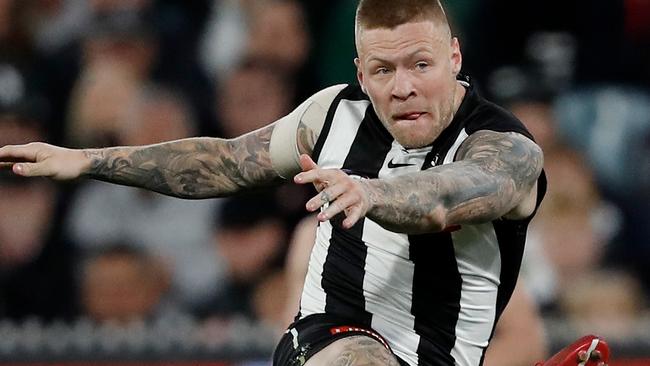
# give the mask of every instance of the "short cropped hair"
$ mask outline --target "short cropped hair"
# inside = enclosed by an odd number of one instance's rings
[[[386,28],[391,29],[408,22],[430,20],[448,25],[449,24],[443,7],[439,0],[360,0],[357,8],[356,17],[356,24],[357,29],[363,28],[368,29]]]

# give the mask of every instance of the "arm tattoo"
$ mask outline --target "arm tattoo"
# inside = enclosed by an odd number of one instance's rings
[[[457,153],[457,162],[440,166],[425,171],[388,179],[369,180],[365,184],[372,207],[368,216],[389,230],[400,232],[417,233],[439,231],[452,224],[487,222],[503,216],[516,207],[531,190],[540,174],[543,163],[542,151],[536,144],[524,136],[514,132],[504,133],[489,131],[480,131],[471,135],[461,146]]]
[[[395,356],[390,353],[385,347],[375,340],[364,336],[355,336],[348,339],[349,341],[339,355],[338,354],[330,365],[337,366],[399,366]]]
[[[301,120],[298,125],[297,130],[297,139],[298,149],[300,154],[307,154],[311,156],[314,147],[316,143],[317,136],[316,133]]]
[[[122,147],[83,151],[91,161],[91,166],[87,175],[93,178],[119,184],[141,187],[168,195],[191,199],[226,196],[247,188],[277,183],[280,179],[271,164],[269,149],[270,138],[274,127],[270,126],[231,140],[212,138],[192,138],[141,147]]]

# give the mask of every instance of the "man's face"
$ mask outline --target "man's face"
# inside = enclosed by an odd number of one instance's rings
[[[448,29],[443,25],[437,25],[432,21],[417,21],[403,24],[395,28],[359,29],[357,33],[357,48],[359,57],[356,61],[359,81],[372,102],[376,113],[384,125],[395,139],[404,147],[411,148],[426,146],[434,141],[445,127],[450,123],[455,110],[454,101],[458,86],[456,78],[461,66],[461,56],[457,39],[449,37]]]

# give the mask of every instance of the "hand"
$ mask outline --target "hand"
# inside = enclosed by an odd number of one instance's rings
[[[51,145],[44,143],[36,142],[23,145],[7,145],[0,148],[0,168],[11,167],[14,173],[21,176],[28,177],[44,176],[59,180],[65,180],[77,178],[90,166],[90,161],[85,155],[83,151],[64,148]]]
[[[351,228],[360,218],[365,216],[370,206],[370,201],[362,180],[352,178],[342,171],[338,169],[322,169],[307,155],[302,154],[300,158],[300,164],[303,171],[294,177],[294,181],[299,184],[313,183],[319,193],[307,202],[306,207],[308,211],[312,212],[317,210],[326,204],[330,205],[317,215],[318,220],[322,222],[330,219],[339,213],[344,212],[347,218],[343,221],[343,228]]]

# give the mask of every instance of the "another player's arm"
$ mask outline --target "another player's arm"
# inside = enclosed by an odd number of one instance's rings
[[[469,223],[481,223],[503,217],[517,219],[530,215],[534,211],[536,196],[536,183],[542,169],[543,161],[542,151],[533,141],[518,133],[502,133],[490,131],[480,131],[471,135],[461,146],[457,154],[457,161],[421,172],[410,174],[389,179],[378,179],[363,181],[369,200],[369,209],[366,215],[389,230],[412,233],[439,231],[451,225]]]

